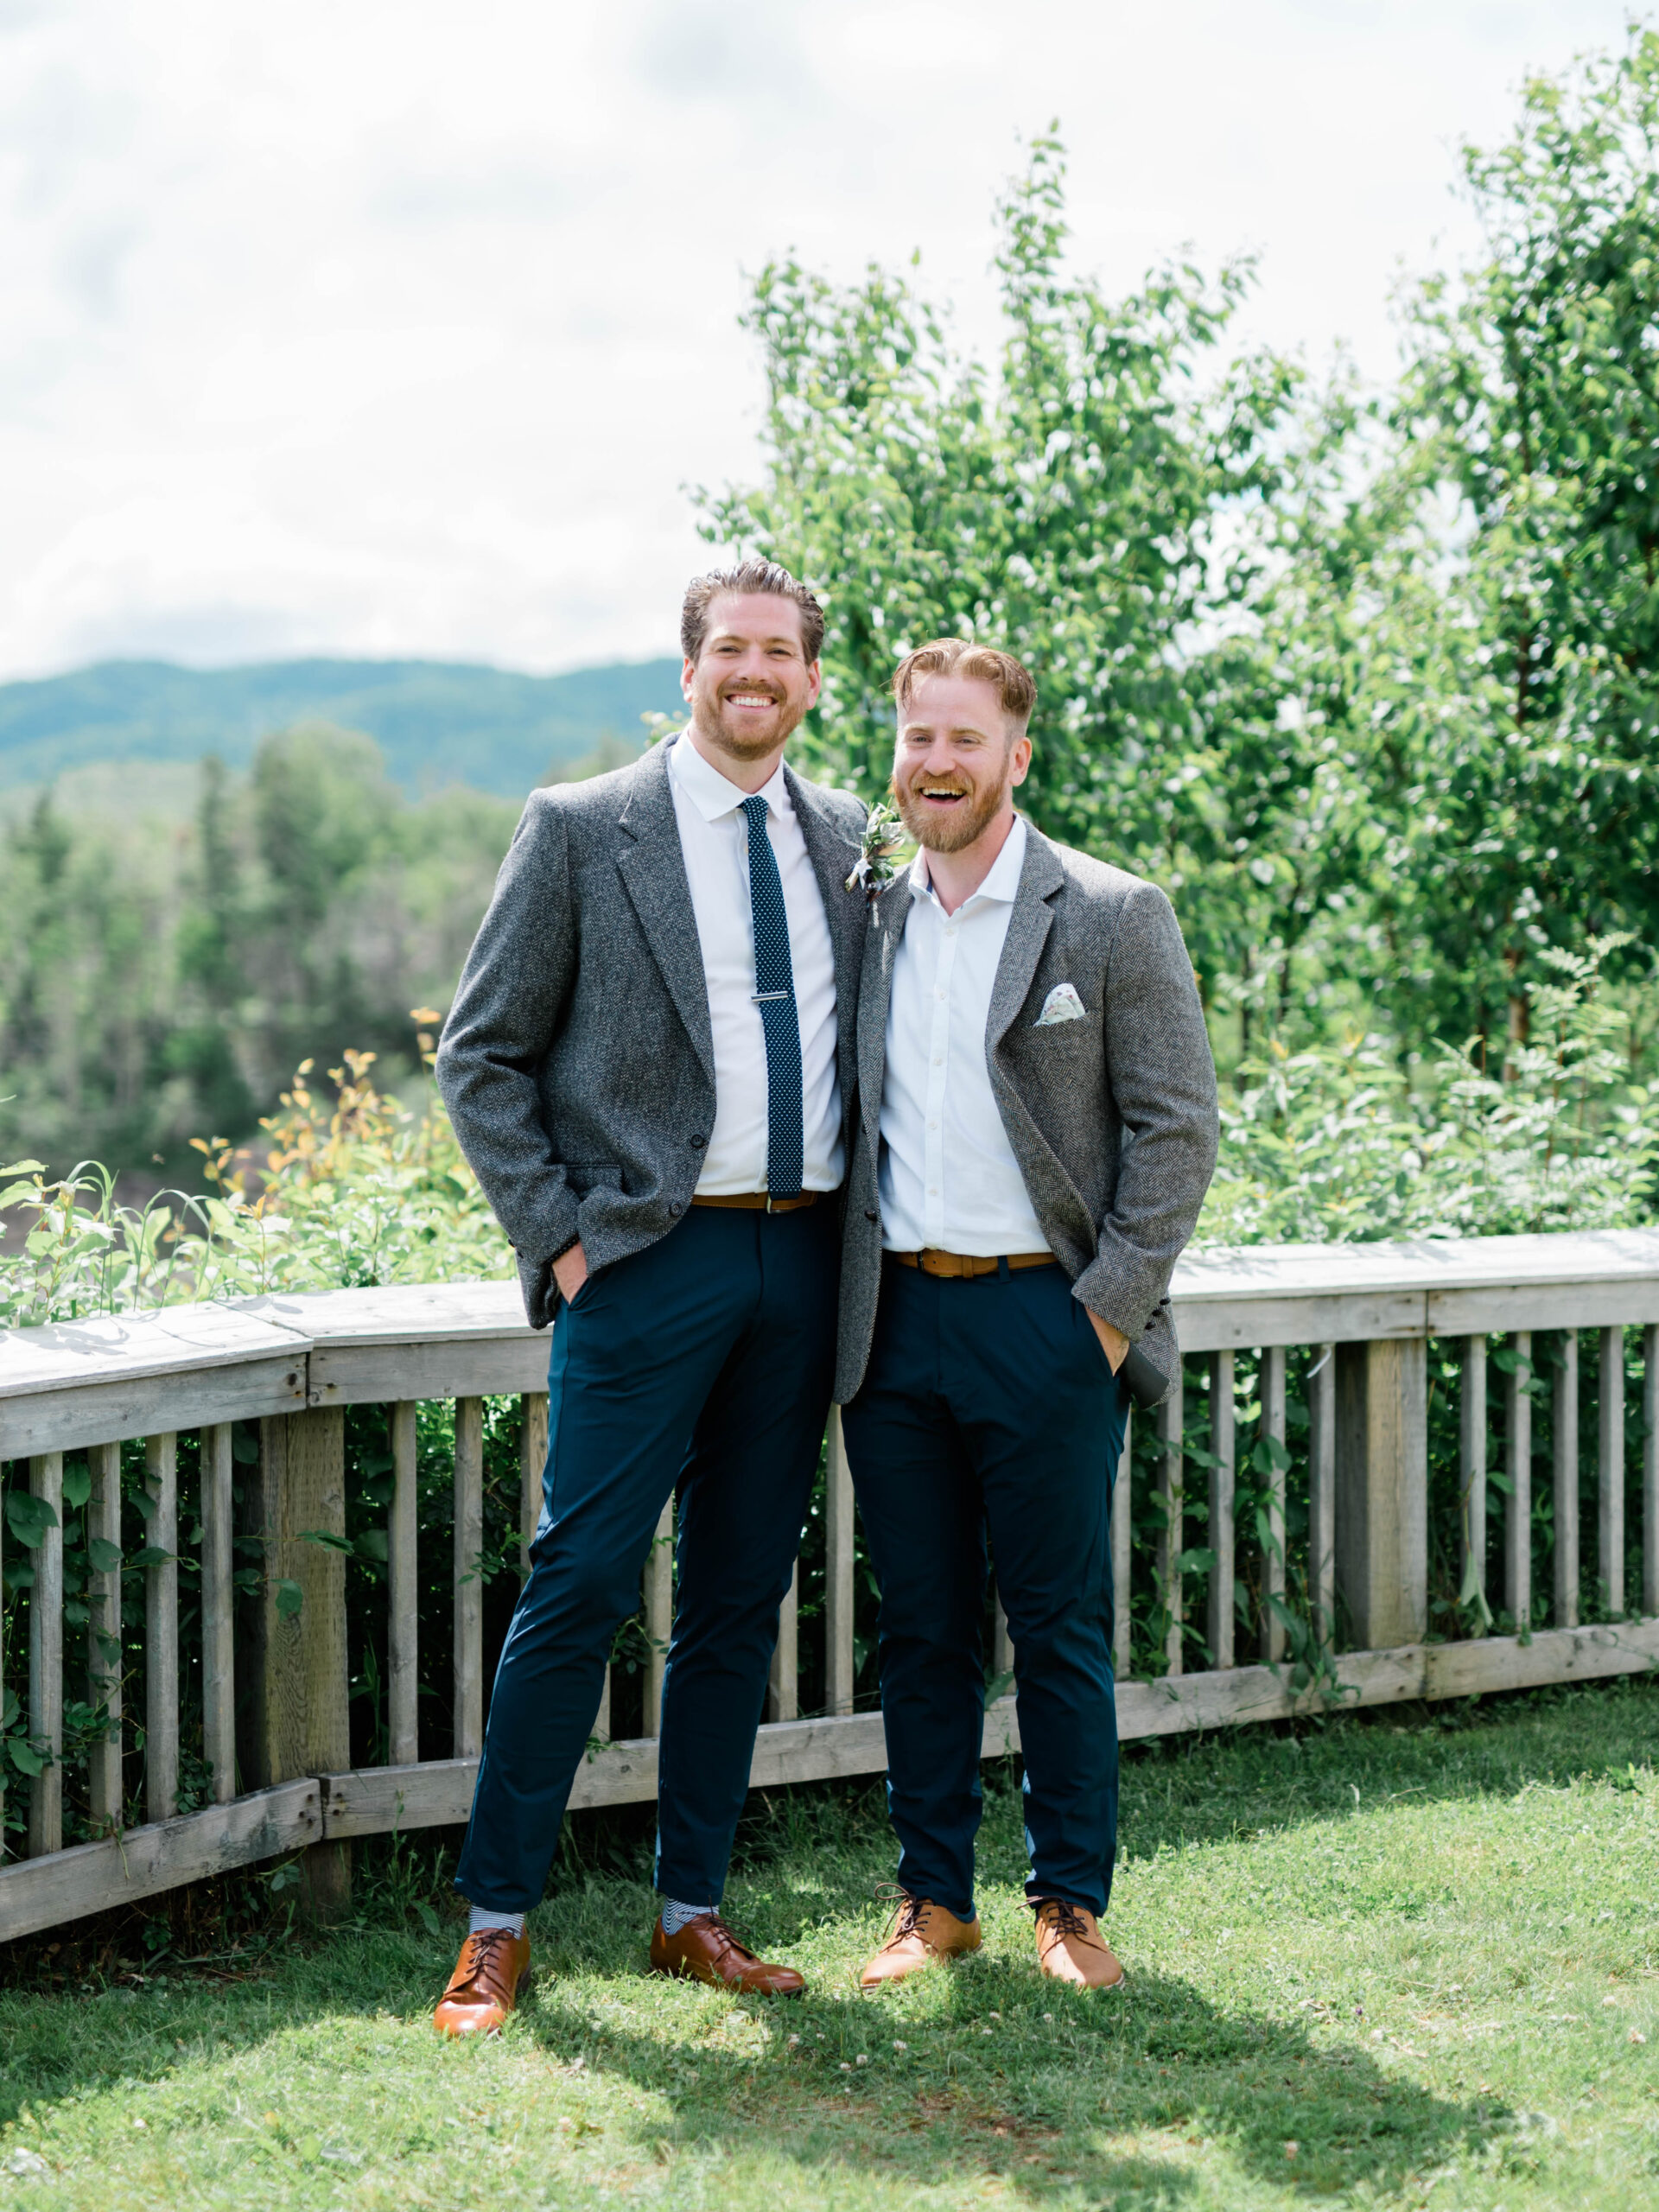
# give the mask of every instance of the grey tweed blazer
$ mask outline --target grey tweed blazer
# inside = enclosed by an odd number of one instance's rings
[[[1150,882],[1054,843],[1028,824],[1026,857],[994,988],[986,1039],[987,1067],[1001,1120],[1048,1243],[1072,1280],[1074,1296],[1140,1344],[1154,1364],[1172,1378],[1179,1356],[1166,1292],[1174,1265],[1192,1230],[1215,1165],[1219,1127],[1215,1071],[1192,970],[1169,899]],[[881,1237],[877,1173],[886,1042],[893,961],[912,906],[907,872],[887,887],[874,907],[858,1016],[860,1122],[849,1166],[836,1397],[843,1403],[856,1393],[867,1367],[880,1287]],[[1086,1018],[1038,1027],[1048,993],[1063,982],[1074,987]]]
[[[463,1150],[516,1251],[530,1325],[547,1326],[560,1303],[550,1262],[579,1236],[594,1269],[644,1248],[669,1231],[690,1203],[715,1112],[715,1074],[706,981],[663,744],[626,770],[531,793],[466,964],[440,1042],[435,1074]],[[855,798],[804,781],[785,770],[830,928],[838,997],[838,1070],[845,1139],[849,1144],[856,1090],[855,1006],[868,915],[862,895],[845,890],[866,816]]]

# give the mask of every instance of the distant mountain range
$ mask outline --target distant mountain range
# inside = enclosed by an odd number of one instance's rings
[[[98,764],[189,762],[214,753],[231,767],[245,766],[262,737],[302,721],[327,721],[367,734],[380,744],[391,777],[413,797],[458,783],[516,799],[559,769],[592,755],[606,739],[644,743],[643,714],[679,709],[679,662],[665,658],[540,677],[482,665],[429,661],[296,660],[202,671],[157,661],[111,661],[55,677],[0,684],[0,788],[47,783],[62,772]]]

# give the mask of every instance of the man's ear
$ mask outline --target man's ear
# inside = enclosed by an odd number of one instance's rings
[[[1010,779],[1012,786],[1018,786],[1026,779],[1033,753],[1032,741],[1027,734],[1023,734],[1015,741],[1013,750]]]
[[[808,712],[816,705],[820,696],[822,683],[821,661],[815,660],[807,665],[808,694],[806,705]]]
[[[690,704],[692,696],[692,689],[696,663],[690,658],[683,659],[682,679],[682,694],[684,700]]]

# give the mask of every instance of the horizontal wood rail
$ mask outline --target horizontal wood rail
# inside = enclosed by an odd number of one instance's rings
[[[484,1722],[484,1400],[518,1399],[514,1544],[522,1561],[540,1508],[549,1338],[525,1327],[514,1285],[483,1283],[238,1300],[0,1333],[0,1470],[14,1512],[0,1535],[13,1576],[3,1663],[42,1772],[0,1777],[27,1800],[0,1866],[0,1941],[298,1850],[311,1903],[325,1911],[344,1896],[353,1840],[466,1818]],[[1113,1501],[1120,1734],[1127,1740],[1281,1718],[1325,1706],[1452,1696],[1650,1669],[1659,1660],[1659,1230],[1356,1246],[1281,1247],[1189,1255],[1172,1290],[1186,1361],[1139,1453],[1126,1442]],[[785,1600],[752,1787],[880,1773],[886,1763],[880,1713],[857,1710],[859,1585],[851,1482],[832,1419],[810,1635],[797,1587]],[[1428,1356],[1448,1338],[1458,1367],[1459,1572],[1520,1633],[1428,1640]],[[652,1798],[663,1669],[673,1604],[671,1500],[643,1577],[638,1736],[611,1741],[612,1669],[572,1807]],[[453,1402],[447,1719],[435,1743],[419,1666],[416,1410]],[[385,1624],[364,1649],[347,1648],[345,1408],[385,1408]],[[351,1766],[351,1682],[378,1685],[385,1764]],[[1646,1437],[1626,1469],[1627,1330],[1638,1330]],[[1014,1698],[987,1708],[985,1755],[1019,1750]],[[1593,1331],[1593,1445],[1580,1443],[1580,1332]],[[1580,1558],[1581,1465],[1593,1465],[1593,1562]],[[1548,1423],[1548,1515],[1535,1500],[1535,1418]],[[189,1653],[181,1655],[181,1571],[200,1594]],[[1319,1657],[1317,1680],[1291,1674],[1288,1622]],[[988,1639],[995,1675],[1018,1668],[1000,1611]],[[1243,1358],[1255,1404],[1243,1433],[1235,1366]],[[1236,1512],[1248,1464],[1257,1471],[1249,1529]],[[822,1710],[803,1717],[799,1686],[810,1663]],[[1641,1583],[1626,1593],[1627,1517]],[[132,1559],[133,1513],[143,1515],[142,1583]],[[1246,1606],[1236,1572],[1249,1554],[1255,1579]],[[1132,1616],[1154,1637],[1132,1652]]]

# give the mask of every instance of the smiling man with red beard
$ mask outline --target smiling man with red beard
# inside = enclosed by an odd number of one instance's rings
[[[920,646],[897,670],[893,797],[919,856],[876,904],[860,993],[858,1119],[849,1169],[838,1381],[850,1465],[880,1593],[879,1663],[902,1906],[862,1979],[872,1988],[979,1947],[972,1882],[980,1794],[988,1535],[1013,1643],[1038,1957],[1044,1974],[1083,1987],[1116,1986],[1123,1971],[1101,1933],[1115,1854],[1118,1765],[1113,1678],[1110,1499],[1132,1378],[1141,1403],[1155,1402],[1179,1359],[1166,1292],[1208,1186],[1218,1138],[1215,1075],[1192,972],[1169,900],[1151,883],[1049,842],[1013,807],[1032,757],[1033,678],[1013,656],[956,638]]]
[[[779,567],[757,561],[693,582],[681,613],[689,728],[619,773],[532,793],[445,1026],[436,1073],[461,1144],[517,1252],[531,1324],[554,1326],[543,1514],[498,1673],[458,1888],[472,1906],[470,1933],[435,2021],[448,2035],[499,2029],[529,1969],[524,1914],[539,1902],[570,1788],[595,1718],[613,1635],[637,1605],[641,1573],[664,1502],[677,1491],[677,1592],[662,1702],[654,1968],[753,1992],[798,1993],[800,1974],[757,1958],[727,1926],[718,1910],[779,1624],[819,1456],[834,1368],[841,1189],[855,1078],[854,1020],[868,909],[846,887],[866,817],[856,799],[798,779],[783,763],[785,742],[818,696],[823,613],[813,594]]]

